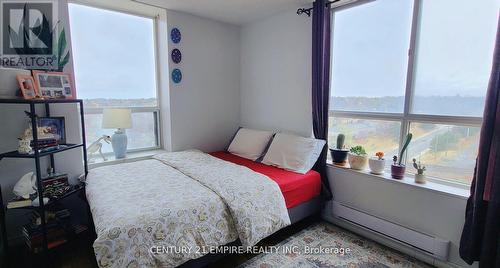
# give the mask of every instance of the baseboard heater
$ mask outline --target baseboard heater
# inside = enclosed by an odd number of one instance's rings
[[[382,235],[393,239],[410,246],[418,249],[440,260],[447,261],[448,259],[449,247],[450,241],[419,232],[397,224],[388,221],[368,214],[342,204],[337,202],[333,202],[333,214],[335,217],[343,219],[367,229],[374,231]]]

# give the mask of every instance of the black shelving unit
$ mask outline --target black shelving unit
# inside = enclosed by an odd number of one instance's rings
[[[66,144],[56,149],[40,152],[38,146],[37,142],[33,142],[33,154],[21,154],[15,151],[0,153],[0,161],[5,158],[26,158],[34,160],[35,167],[35,171],[37,178],[37,189],[40,206],[36,207],[31,206],[18,208],[14,209],[25,209],[38,210],[41,219],[42,241],[42,250],[37,254],[42,254],[43,260],[45,260],[49,250],[48,245],[45,212],[47,208],[61,200],[85,190],[84,185],[74,188],[59,198],[54,200],[50,200],[46,205],[43,201],[43,192],[42,175],[40,159],[47,156],[50,158],[50,163],[55,172],[56,168],[54,155],[61,152],[74,149],[81,149],[83,153],[84,167],[84,175],[86,176],[88,172],[85,132],[84,113],[83,101],[79,99],[39,99],[27,100],[26,99],[0,99],[0,104],[4,105],[13,104],[20,104],[29,105],[29,110],[31,115],[31,124],[33,136],[33,140],[38,140],[36,111],[37,106],[43,106],[44,110],[45,116],[50,116],[50,105],[54,105],[62,103],[74,103],[79,105],[82,142],[78,144]],[[2,197],[1,184],[0,182],[0,213],[1,225],[2,245],[4,252],[4,256],[8,257],[8,244],[5,220],[7,209]],[[87,205],[87,214],[91,214]]]

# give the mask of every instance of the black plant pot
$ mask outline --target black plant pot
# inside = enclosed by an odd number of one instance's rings
[[[405,165],[393,164],[391,166],[391,177],[395,179],[399,179],[400,180],[404,178],[405,174]]]
[[[347,161],[347,158],[349,150],[343,149],[330,149],[330,151],[332,158],[334,164],[342,166],[346,165]]]

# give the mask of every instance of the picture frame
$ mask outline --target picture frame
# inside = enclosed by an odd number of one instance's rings
[[[63,117],[38,117],[37,124],[38,129],[43,128],[47,131],[47,136],[48,136],[56,140],[58,144],[66,144],[65,120],[65,118]]]
[[[36,86],[35,82],[32,76],[30,75],[17,74],[16,76],[22,95],[24,99],[33,99],[39,97],[39,93]]]
[[[76,99],[76,93],[72,77],[69,73],[55,72],[49,72],[33,70],[33,75],[34,81],[40,96],[47,99]]]

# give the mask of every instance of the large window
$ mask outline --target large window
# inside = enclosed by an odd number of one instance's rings
[[[388,162],[397,153],[404,137],[410,131],[414,136],[405,159],[419,158],[427,167],[427,174],[433,178],[469,185],[472,178],[478,144],[482,113],[492,60],[500,0],[485,0],[472,4],[465,0],[377,0],[333,9],[332,46],[333,52],[331,74],[330,129],[329,136],[330,144],[334,145],[337,133],[346,134],[346,144],[350,146],[363,145],[371,155],[378,151],[385,151]],[[415,171],[408,165],[407,172]]]
[[[88,145],[103,135],[111,135],[114,130],[101,128],[103,109],[113,107],[130,108],[132,112],[132,128],[127,130],[129,141],[128,150],[145,150],[159,147],[159,107],[157,97],[156,62],[155,57],[155,27],[154,18],[133,15],[76,4],[70,4],[69,9],[76,84],[79,98],[84,98],[86,135]],[[111,146],[103,141],[103,152],[108,153],[112,152]]]

